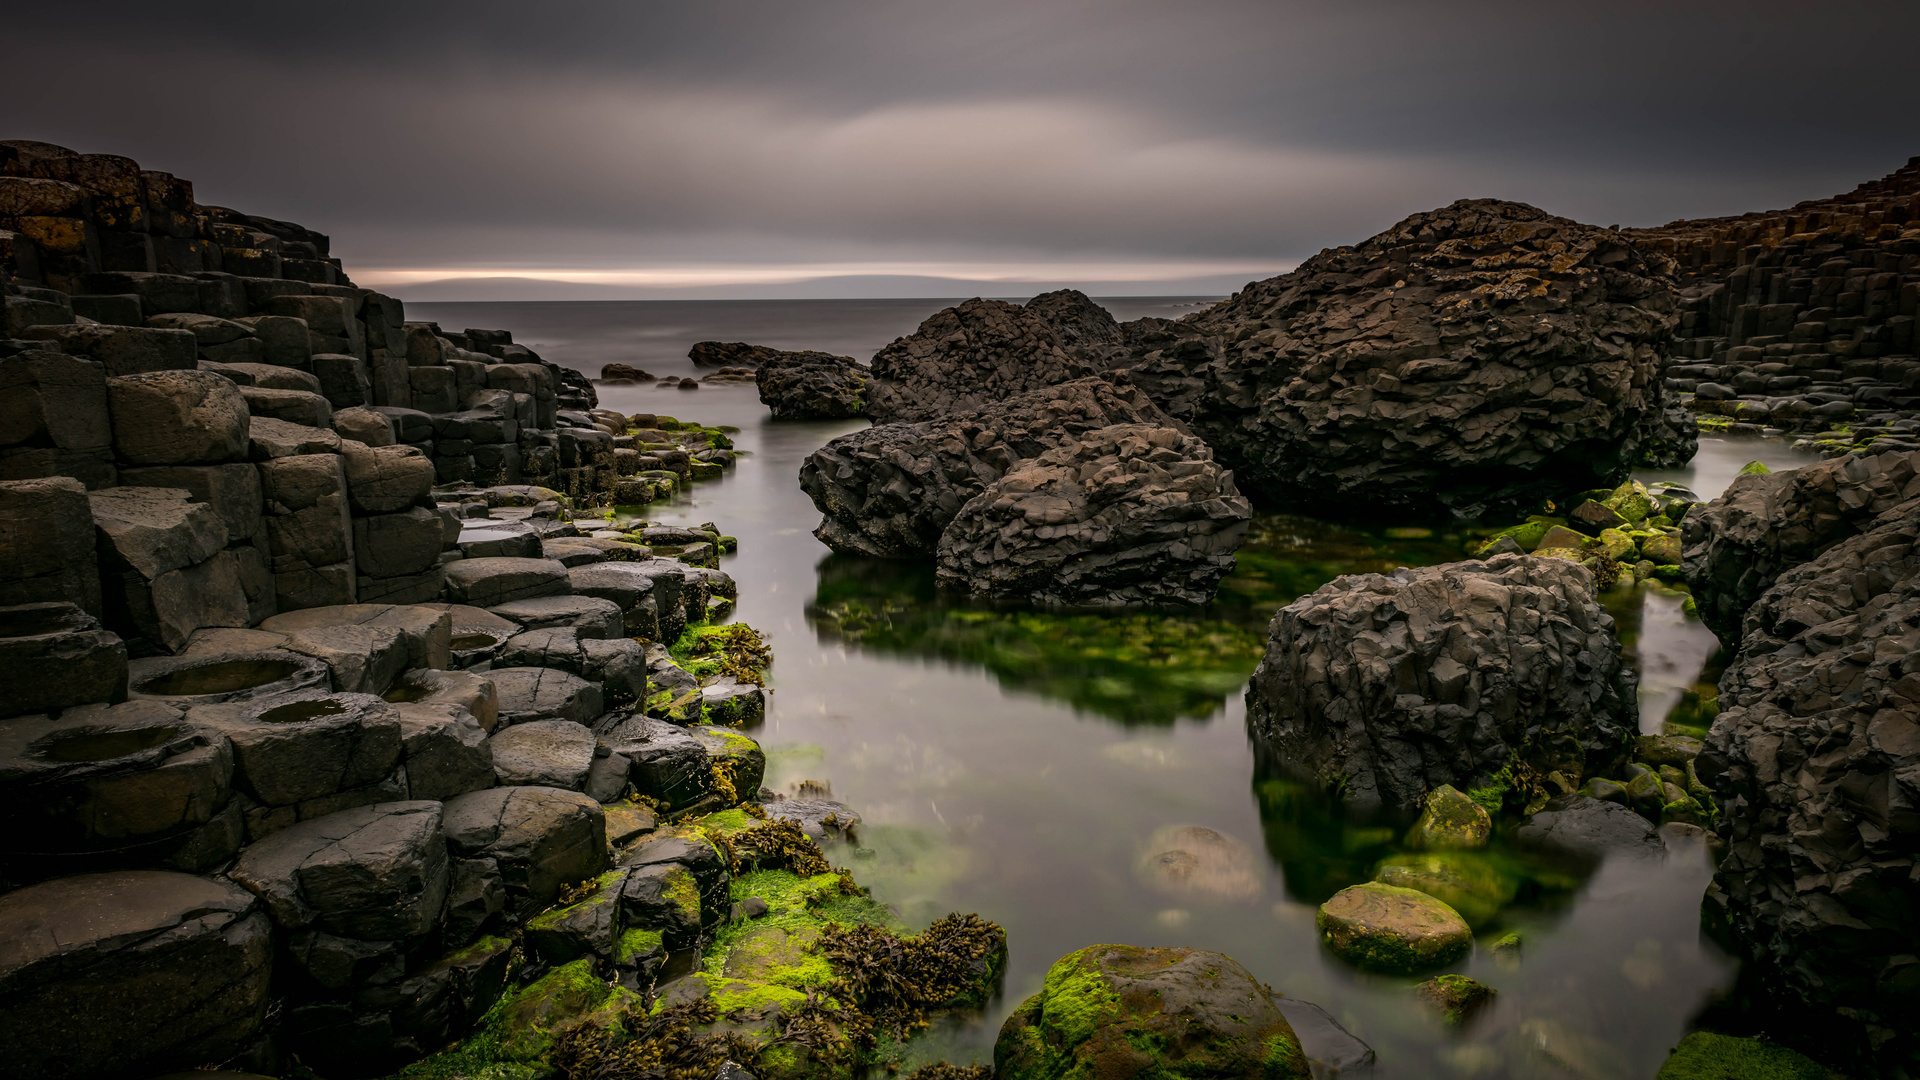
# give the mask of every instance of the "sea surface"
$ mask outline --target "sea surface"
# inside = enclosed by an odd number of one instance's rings
[[[659,523],[713,522],[741,542],[723,566],[739,583],[737,618],[769,634],[774,652],[772,707],[757,736],[769,754],[768,786],[785,791],[816,780],[863,815],[859,844],[828,852],[917,927],[948,911],[975,911],[1006,928],[1011,952],[1003,989],[983,1016],[938,1027],[915,1052],[957,1061],[989,1060],[1000,1023],[1065,953],[1096,943],[1190,946],[1227,953],[1281,993],[1319,1003],[1378,1051],[1381,1080],[1439,1077],[1649,1079],[1701,1010],[1732,988],[1737,965],[1700,932],[1699,903],[1711,871],[1705,849],[1677,852],[1660,864],[1609,862],[1587,877],[1540,865],[1496,845],[1492,859],[1516,899],[1478,929],[1479,949],[1455,968],[1497,989],[1495,1002],[1464,1028],[1447,1028],[1410,993],[1416,980],[1360,974],[1323,951],[1313,925],[1317,905],[1395,852],[1403,822],[1355,820],[1258,765],[1244,730],[1244,688],[1274,610],[1337,575],[1459,559],[1468,536],[1443,530],[1365,531],[1287,515],[1262,515],[1219,602],[1202,612],[1068,615],[956,604],[938,596],[926,567],[835,556],[810,534],[820,518],[795,480],[807,453],[864,422],[772,423],[752,386],[708,384],[697,390],[602,387],[602,406],[738,426],[742,458],[726,477],[645,512]],[[451,327],[504,327],[547,357],[594,373],[605,362],[629,362],[660,375],[693,373],[684,352],[697,339],[737,340],[865,357],[951,300],[643,303],[409,304],[409,315]],[[1670,589],[1645,585],[1609,595],[1627,653],[1642,674],[1643,732],[1681,721],[1715,676],[1717,644]],[[1749,459],[1782,469],[1814,459],[1770,440],[1711,437],[1690,468],[1651,475],[1716,496]],[[1165,883],[1153,871],[1172,829],[1211,829],[1198,890]],[[1116,318],[1183,314],[1202,298],[1110,301]],[[1513,930],[1521,935],[1518,951],[1487,947]]]

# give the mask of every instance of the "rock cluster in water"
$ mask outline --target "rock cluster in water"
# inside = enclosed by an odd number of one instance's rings
[[[1621,658],[1612,618],[1596,600],[1588,571],[1565,560],[1506,554],[1488,560],[1340,578],[1280,610],[1270,626],[1267,652],[1248,689],[1248,727],[1258,750],[1295,774],[1311,778],[1351,805],[1416,812],[1430,790],[1444,784],[1487,790],[1496,803],[1523,777],[1558,774],[1573,784],[1622,756],[1637,725],[1636,680]]]
[[[865,416],[868,375],[866,368],[851,358],[818,352],[782,352],[761,362],[756,375],[760,400],[769,407],[775,420],[838,419]]]
[[[1920,1056],[1907,1020],[1917,1001],[1902,975],[1919,946],[1911,910],[1920,827],[1914,778],[1920,767],[1920,453],[1884,452],[1741,481],[1690,525],[1689,570],[1699,570],[1702,608],[1739,616],[1738,651],[1720,681],[1719,712],[1695,767],[1718,797],[1721,833],[1729,845],[1708,902],[1761,965],[1758,976],[1787,1027],[1860,1062],[1913,1064]]]
[[[867,413],[878,423],[927,421],[992,404],[1034,390],[1097,374],[1096,368],[1061,344],[1052,323],[1039,311],[1002,301],[976,298],[930,316],[912,335],[896,340],[873,357],[871,397]]]

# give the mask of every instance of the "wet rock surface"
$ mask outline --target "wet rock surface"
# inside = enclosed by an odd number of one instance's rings
[[[1636,462],[1663,407],[1658,376],[1675,320],[1671,263],[1635,247],[1619,233],[1555,217],[1519,203],[1465,200],[1411,217],[1361,244],[1324,251],[1290,274],[1256,283],[1228,300],[1176,322],[1129,324],[1129,377],[1209,443],[1249,491],[1261,498],[1336,512],[1478,514],[1493,507],[1529,505],[1562,492],[1618,483]]]
[[[1055,604],[1205,603],[1234,564],[1233,553],[1243,540],[1253,511],[1203,442],[1174,428],[1120,423],[1090,432],[1009,470],[963,506],[942,535],[937,553],[940,584],[979,595],[1020,597]]]
[[[1428,791],[1445,783],[1503,800],[1521,775],[1585,775],[1621,756],[1637,727],[1636,678],[1621,660],[1612,619],[1595,599],[1587,571],[1564,560],[1501,554],[1489,560],[1341,578],[1280,610],[1269,627],[1267,652],[1247,691],[1248,727],[1258,751],[1357,806],[1386,806],[1410,815],[1419,809]]]

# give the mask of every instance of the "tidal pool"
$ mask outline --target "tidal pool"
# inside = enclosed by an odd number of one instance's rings
[[[738,426],[743,459],[722,481],[697,486],[689,499],[648,509],[662,523],[716,522],[741,544],[722,566],[739,581],[738,618],[768,633],[774,650],[773,703],[757,735],[769,753],[768,785],[792,791],[804,780],[827,786],[865,818],[860,848],[828,852],[918,926],[948,911],[974,911],[1006,927],[1011,954],[1003,992],[983,1016],[936,1030],[919,1043],[924,1056],[986,1061],[1001,1022],[1066,952],[1098,942],[1190,946],[1228,953],[1280,992],[1319,1003],[1378,1051],[1377,1077],[1585,1077],[1614,1080],[1651,1077],[1701,1008],[1732,986],[1736,965],[1699,932],[1699,901],[1711,873],[1704,849],[1677,853],[1660,864],[1610,862],[1588,877],[1534,864],[1496,845],[1487,858],[1498,894],[1512,899],[1477,928],[1480,948],[1455,968],[1499,990],[1497,1000],[1464,1029],[1449,1029],[1411,996],[1412,980],[1363,975],[1325,953],[1313,928],[1316,905],[1393,854],[1405,822],[1351,820],[1259,766],[1244,731],[1243,684],[1263,649],[1265,623],[1276,608],[1337,575],[1459,559],[1465,534],[1358,531],[1300,518],[1263,516],[1219,602],[1197,614],[1053,614],[942,602],[925,568],[835,556],[809,534],[819,518],[795,480],[805,454],[861,422],[772,424],[750,387],[709,386],[696,393],[605,387],[605,408],[658,412]],[[1609,596],[1630,654],[1643,674],[1643,729],[1654,732],[1707,666],[1717,645],[1670,590],[1646,587]],[[1750,458],[1785,467],[1807,459],[1773,442],[1707,439],[1693,468],[1663,475],[1710,497]],[[1166,873],[1166,845],[1185,845],[1187,873]],[[1515,930],[1520,948],[1493,950],[1492,942]]]

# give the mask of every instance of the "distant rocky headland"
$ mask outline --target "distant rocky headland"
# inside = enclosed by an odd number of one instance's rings
[[[191,183],[117,156],[0,140],[0,807],[0,1077],[135,1078],[200,1066],[320,1076],[849,1077],[900,1066],[905,1039],[939,1017],[976,1011],[998,991],[1007,935],[979,916],[952,913],[916,935],[826,855],[860,823],[850,806],[764,791],[767,642],[728,616],[737,595],[722,527],[649,524],[643,508],[733,466],[732,428],[603,409],[591,380],[496,331],[408,320],[399,300],[353,285],[323,233],[195,201]],[[941,311],[870,359],[703,341],[692,357],[716,382],[755,381],[775,420],[870,418],[811,453],[799,474],[827,546],[849,555],[922,562],[954,602],[1159,611],[1209,603],[1260,507],[1410,527],[1462,521],[1482,538],[1444,566],[1341,577],[1276,611],[1246,697],[1255,753],[1338,805],[1409,822],[1406,857],[1321,906],[1319,932],[1341,962],[1394,975],[1425,973],[1476,949],[1472,930],[1504,900],[1471,875],[1491,835],[1580,867],[1712,842],[1721,857],[1702,917],[1742,957],[1767,1032],[1863,1076],[1913,1072],[1920,718],[1920,158],[1885,179],[1786,211],[1630,230],[1583,225],[1518,203],[1469,199],[1419,214],[1183,318],[1122,322],[1071,289],[1019,304],[975,299]],[[1218,953],[1099,944],[1064,957],[1002,1027],[993,1067],[927,1066],[923,1080],[1124,1075],[1293,1076],[1366,1066],[1373,1053],[1318,1007],[1284,998]],[[1683,588],[1728,655],[1704,733],[1646,735],[1605,590],[1649,578]],[[1702,431],[1792,437],[1833,459],[1788,473],[1752,467],[1716,499],[1629,475],[1690,461]],[[1454,1023],[1490,991],[1450,974],[1420,989]],[[1690,1039],[1676,1060],[1776,1049]],[[608,365],[603,384],[651,380],[632,365]],[[1206,1023],[1170,1027],[1167,1001]]]

